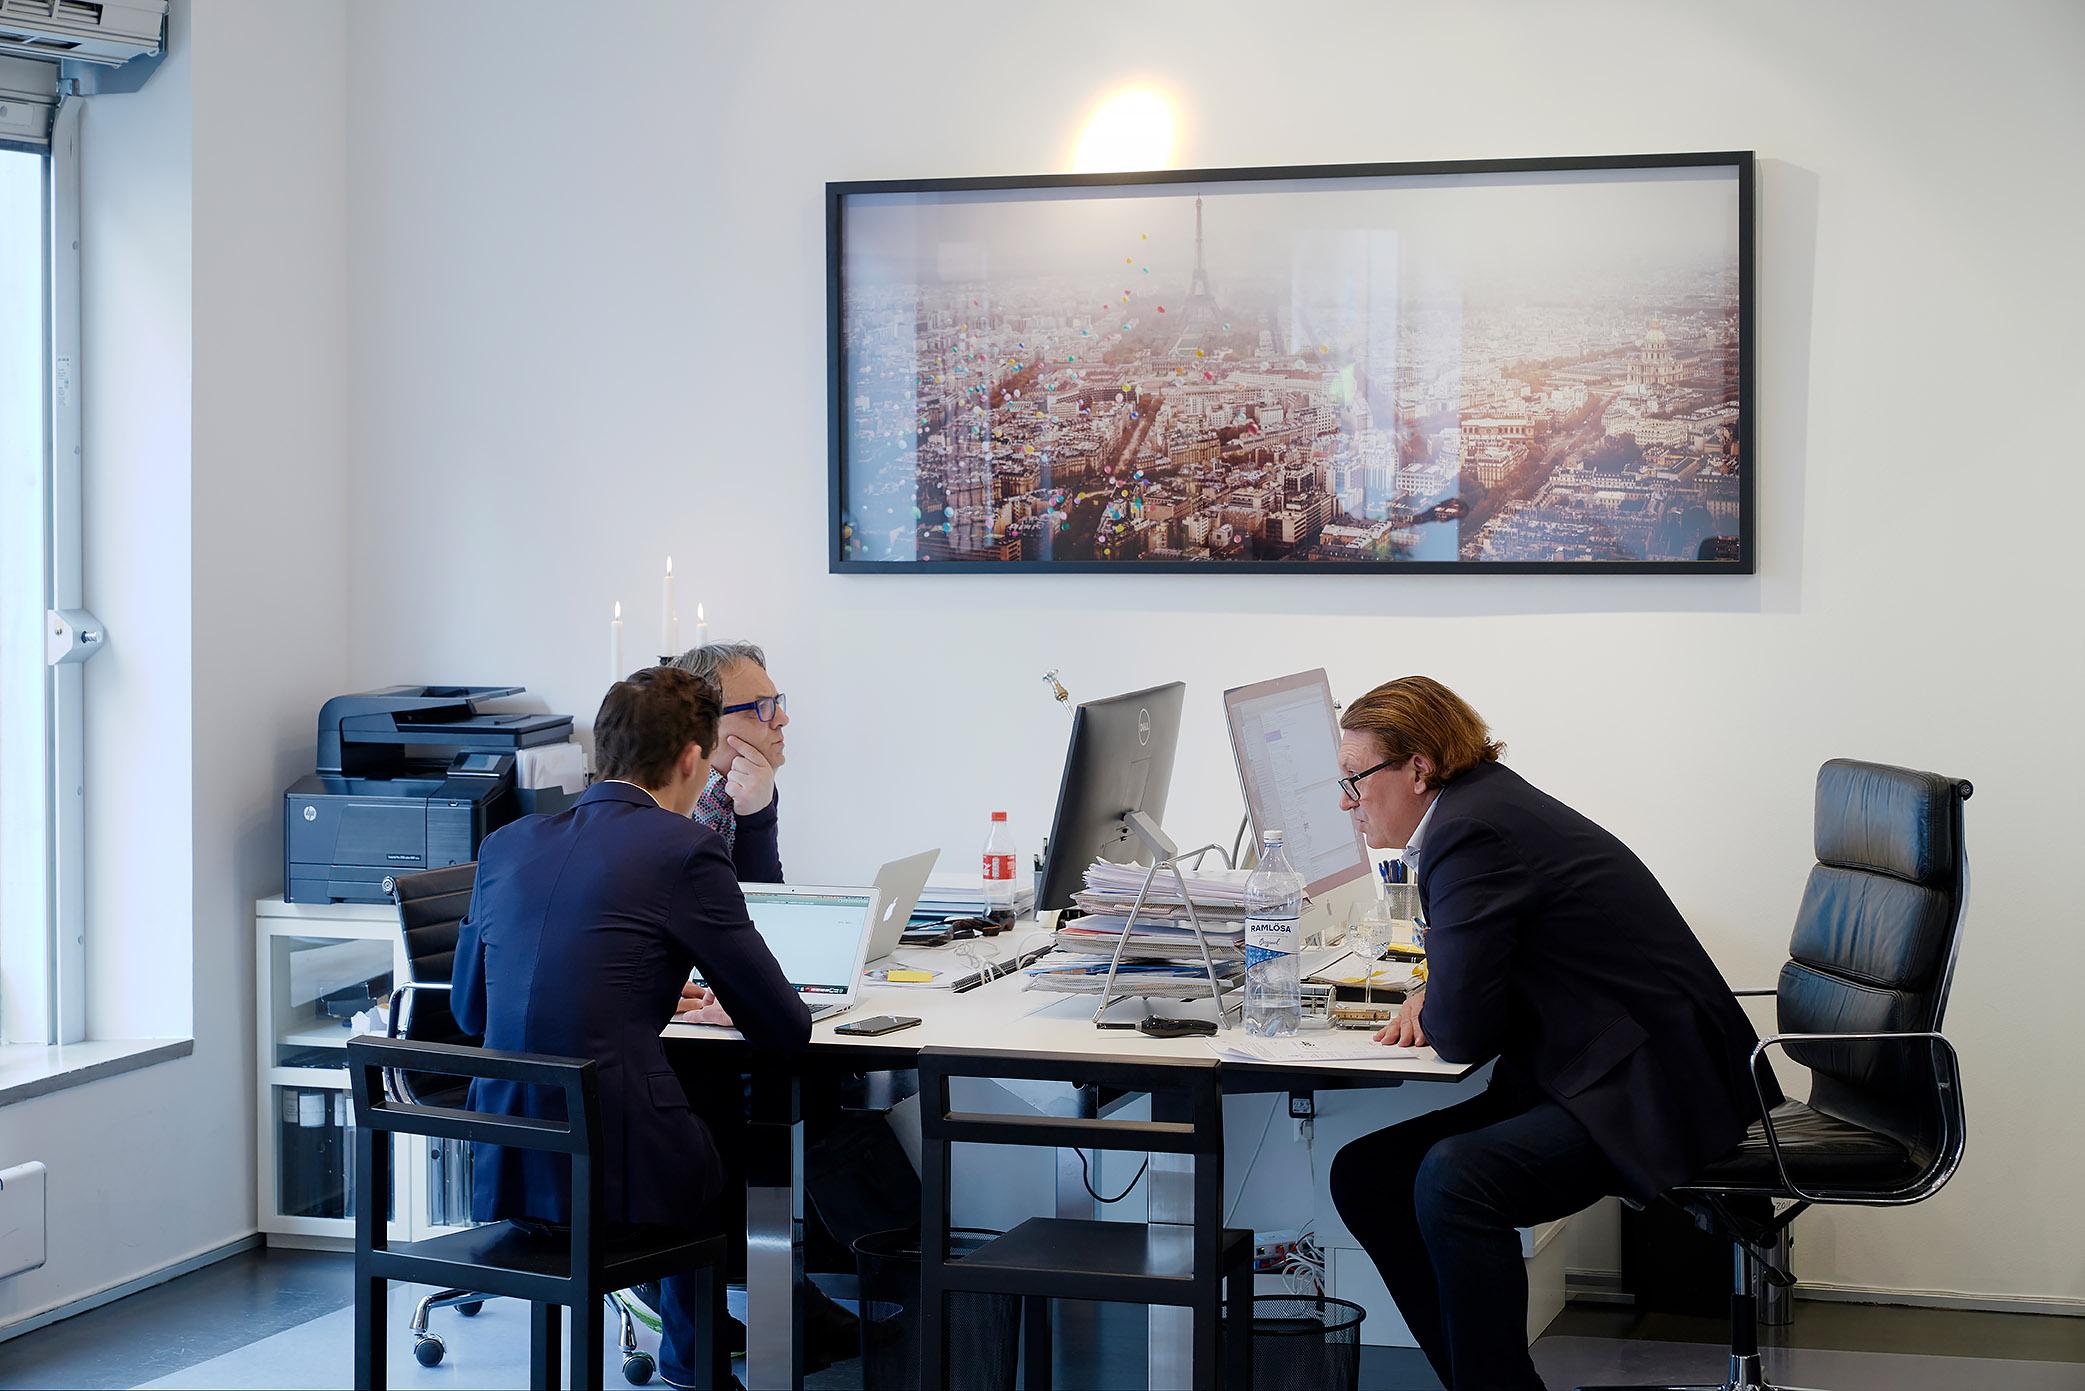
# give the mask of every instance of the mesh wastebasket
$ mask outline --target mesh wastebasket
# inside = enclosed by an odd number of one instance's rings
[[[1356,1303],[1327,1297],[1264,1295],[1254,1297],[1252,1350],[1254,1391],[1358,1391],[1360,1360],[1360,1327],[1366,1311]]]
[[[915,1391],[920,1385],[921,1232],[914,1228],[871,1233],[852,1243],[857,1266],[863,1351],[862,1385],[880,1391]],[[948,1391],[1014,1391],[1019,1350],[1021,1303],[1017,1296],[958,1291],[947,1296]],[[993,1231],[957,1228],[950,1231],[950,1252],[960,1258],[1001,1234]]]

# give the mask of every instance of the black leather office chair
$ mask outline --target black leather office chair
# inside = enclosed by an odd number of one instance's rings
[[[571,1312],[570,1385],[576,1389],[602,1387],[601,1301],[611,1289],[678,1275],[694,1275],[706,1316],[697,1331],[697,1384],[714,1391],[731,1384],[728,1352],[723,1344],[725,1240],[664,1229],[611,1227],[601,1220],[604,1186],[599,1140],[598,1067],[592,1059],[558,1058],[464,1046],[370,1038],[351,1039],[346,1048],[356,1116],[356,1324],[354,1382],[359,1391],[381,1391],[388,1381],[384,1340],[389,1282],[440,1283],[465,1277],[478,1291],[530,1301],[531,1387],[556,1387],[560,1305]],[[501,1221],[394,1247],[386,1238],[393,1134],[480,1142],[569,1155],[572,1172],[569,1228],[548,1230]],[[560,1091],[565,1120],[557,1122],[419,1105],[397,1098],[392,1079],[401,1076],[498,1079]]]
[[[1778,1031],[1757,1045],[1751,1062],[1764,1109],[1768,1054],[1778,1048],[1812,1073],[1809,1099],[1775,1104],[1738,1147],[1666,1197],[1684,1206],[1701,1226],[1731,1237],[1734,1247],[1730,1361],[1720,1391],[1784,1391],[1766,1382],[1758,1350],[1753,1289],[1758,1274],[1783,1287],[1794,1279],[1767,1254],[1789,1222],[1813,1204],[1900,1206],[1922,1201],[1940,1190],[1958,1167],[1966,1141],[1956,1053],[1941,1028],[1957,955],[1970,885],[1962,813],[1972,785],[1933,773],[1834,759],[1817,774],[1815,859],[1777,990]],[[1579,1391],[1652,1391],[1648,1388],[1583,1388]]]
[[[476,867],[474,862],[398,877],[393,888],[406,955],[408,979],[397,985],[391,997],[387,1035],[394,1040],[477,1047],[480,1039],[461,1030],[449,1008],[448,995],[461,924],[470,907]],[[429,1328],[432,1311],[453,1306],[466,1318],[479,1313],[486,1295],[476,1290],[448,1287],[419,1299],[409,1324],[415,1356],[422,1366],[434,1367],[443,1361],[447,1343]],[[406,1072],[393,1074],[388,1083],[395,1099],[415,1105],[461,1108],[466,1104],[468,1077]],[[606,1294],[608,1306],[617,1318],[623,1375],[633,1384],[647,1383],[656,1370],[654,1358],[637,1346],[633,1311],[616,1292]],[[470,1190],[470,1145],[452,1139],[435,1153],[431,1166],[442,1171],[444,1189],[453,1201],[467,1203]],[[448,1213],[444,1220],[467,1223],[469,1215]]]

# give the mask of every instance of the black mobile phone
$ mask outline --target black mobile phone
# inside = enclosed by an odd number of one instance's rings
[[[1142,1019],[1137,1026],[1138,1030],[1148,1036],[1157,1038],[1202,1037],[1213,1036],[1217,1031],[1217,1025],[1210,1021],[1182,1018],[1153,1017]]]
[[[834,1032],[838,1034],[872,1037],[902,1030],[919,1024],[922,1020],[917,1017],[878,1015],[835,1026]]]

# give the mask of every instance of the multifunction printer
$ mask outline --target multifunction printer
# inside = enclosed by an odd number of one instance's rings
[[[516,763],[522,750],[568,740],[573,720],[568,714],[481,712],[478,703],[520,694],[525,687],[401,686],[329,699],[318,715],[316,770],[284,793],[284,899],[293,902],[390,902],[395,876],[474,860],[484,836],[526,811],[517,788]]]

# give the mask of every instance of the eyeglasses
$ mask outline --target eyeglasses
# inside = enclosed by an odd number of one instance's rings
[[[786,695],[779,693],[774,695],[723,707],[720,713],[724,715],[752,710],[759,721],[765,724],[772,724],[776,716],[786,712]]]
[[[1408,760],[1404,758],[1384,760],[1371,767],[1351,775],[1337,779],[1337,786],[1346,799],[1357,802],[1360,800],[1358,786],[1361,781],[1377,772],[1398,767]]]

